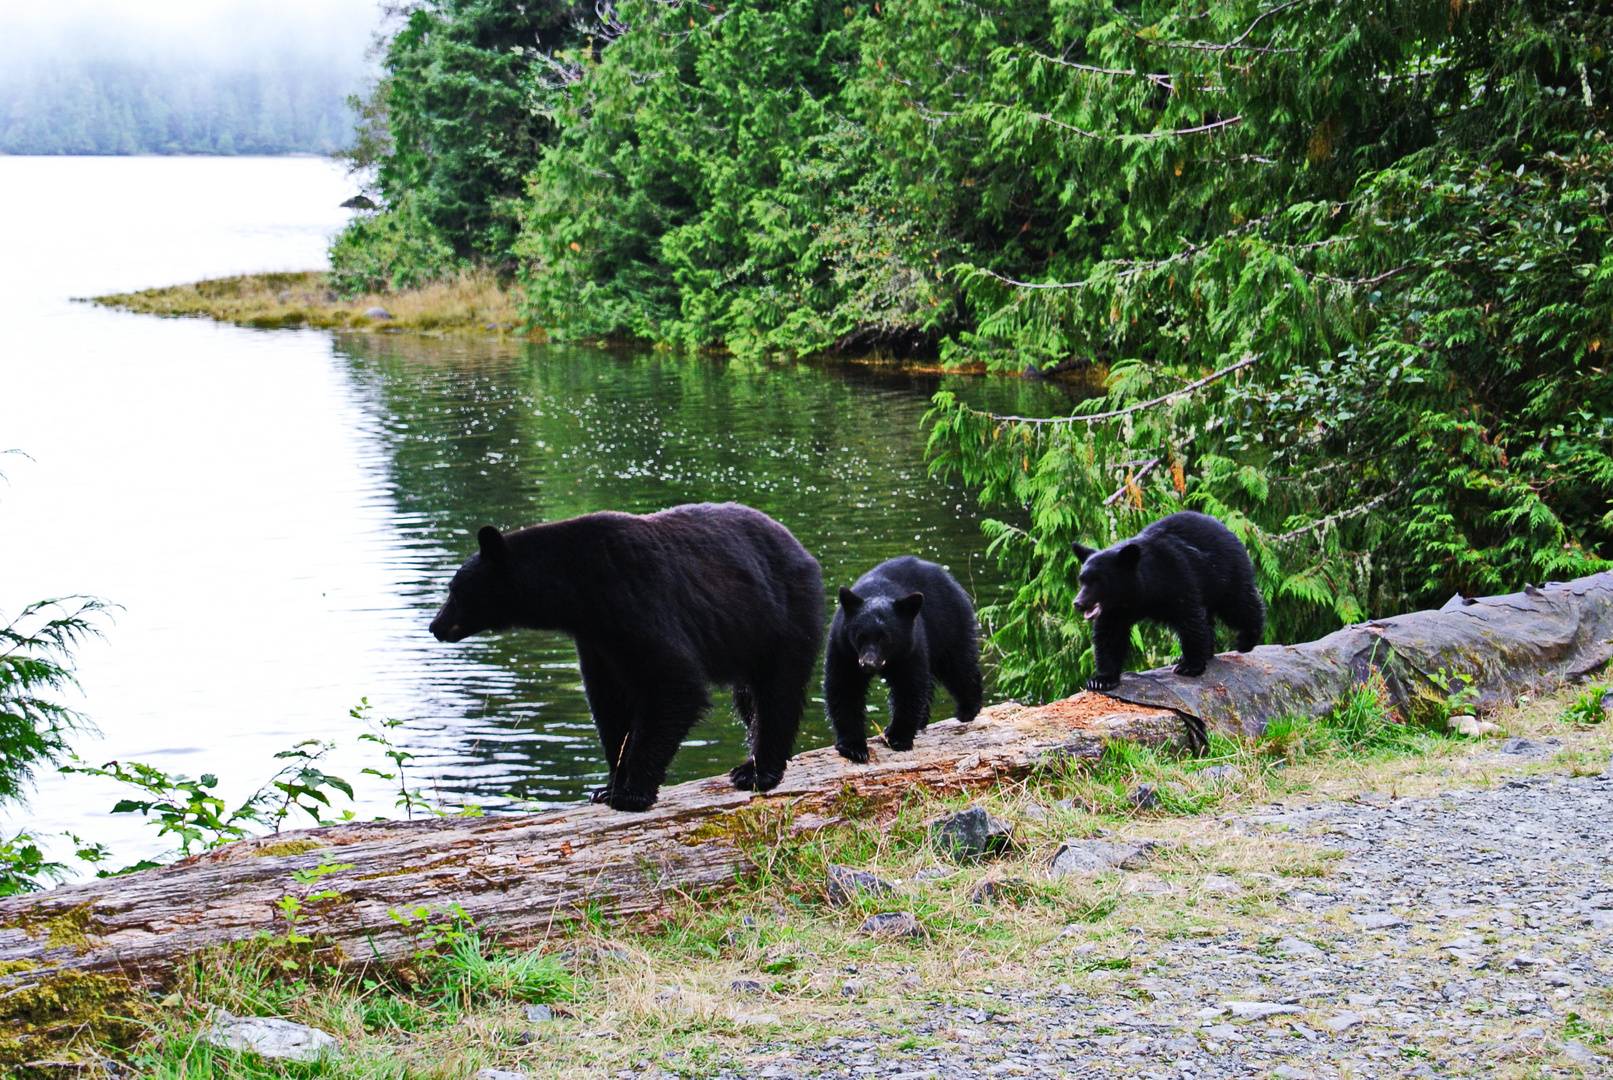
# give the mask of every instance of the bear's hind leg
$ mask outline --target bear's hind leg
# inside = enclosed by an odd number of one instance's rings
[[[1235,591],[1222,614],[1223,620],[1236,631],[1235,647],[1238,652],[1248,652],[1261,643],[1264,635],[1266,613],[1263,598],[1251,580]]]
[[[802,662],[784,663],[751,682],[757,705],[757,720],[753,730],[752,757],[729,773],[736,789],[764,792],[776,787],[781,780],[791,755],[801,716],[804,710],[807,685],[810,679],[813,657]]]
[[[953,698],[956,706],[956,718],[963,723],[971,722],[979,712],[983,699],[983,685],[977,656],[972,650],[965,656],[935,667],[935,676]]]
[[[860,764],[868,762],[864,713],[870,676],[863,673],[855,657],[831,646],[825,659],[824,684],[825,709],[834,731],[836,751],[845,759]]]

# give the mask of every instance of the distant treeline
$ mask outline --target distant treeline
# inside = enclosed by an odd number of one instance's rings
[[[251,71],[193,69],[116,59],[86,59],[73,64],[0,72],[0,153],[12,155],[223,154],[330,153],[351,140],[352,115],[345,101],[360,78],[357,70],[322,67],[306,62],[280,64]]]

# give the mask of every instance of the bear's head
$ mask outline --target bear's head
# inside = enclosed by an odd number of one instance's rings
[[[449,587],[449,596],[429,627],[439,641],[456,642],[481,631],[508,629],[515,625],[513,558],[505,538],[495,526],[482,527],[478,534],[479,552],[466,561],[456,573]]]
[[[875,674],[890,661],[905,656],[911,651],[914,623],[923,605],[923,592],[916,592],[894,599],[884,596],[862,597],[843,585],[839,590],[839,604],[844,615],[843,630],[846,642],[857,655],[860,668],[866,673]]]
[[[1071,545],[1081,564],[1079,580],[1081,586],[1074,603],[1088,621],[1100,615],[1105,601],[1116,607],[1137,594],[1136,571],[1142,555],[1142,547],[1132,540],[1117,546],[1100,550],[1087,547],[1077,542]]]

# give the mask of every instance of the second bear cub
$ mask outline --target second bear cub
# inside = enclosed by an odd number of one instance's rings
[[[1085,688],[1101,692],[1117,686],[1131,646],[1131,628],[1144,619],[1159,621],[1177,631],[1182,654],[1174,669],[1179,676],[1201,676],[1215,651],[1215,618],[1235,629],[1237,651],[1248,652],[1259,644],[1264,631],[1265,611],[1250,558],[1242,542],[1221,521],[1201,513],[1183,510],[1156,521],[1134,537],[1101,551],[1075,543],[1072,548],[1082,563],[1075,605],[1092,624],[1095,671]]]
[[[839,589],[839,607],[831,625],[825,662],[824,699],[840,755],[856,763],[866,763],[868,756],[864,718],[868,685],[876,674],[887,682],[891,719],[884,738],[891,750],[910,750],[916,733],[928,725],[934,680],[939,680],[956,701],[958,721],[967,723],[977,715],[982,699],[975,614],[968,596],[943,567],[908,555],[881,563],[848,588]]]

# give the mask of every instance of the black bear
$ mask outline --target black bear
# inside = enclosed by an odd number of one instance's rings
[[[909,555],[885,561],[861,577],[850,589],[841,586],[825,657],[824,694],[826,709],[835,732],[837,752],[853,762],[866,763],[868,756],[864,718],[867,687],[877,673],[888,685],[891,719],[884,738],[891,750],[910,750],[916,733],[928,725],[932,694],[932,678],[941,682],[956,701],[958,721],[972,721],[982,702],[975,615],[969,597],[944,568]]]
[[[691,504],[641,516],[605,511],[503,533],[489,525],[478,533],[479,551],[458,570],[430,631],[441,641],[458,641],[478,631],[523,628],[564,632],[575,641],[586,696],[605,752],[610,780],[591,797],[620,810],[643,811],[653,804],[673,756],[709,704],[708,684],[730,683],[736,710],[748,729],[751,757],[729,773],[736,789],[766,791],[778,785],[790,757],[823,633],[823,597],[820,566],[785,527],[759,511],[737,504]]]
[[[1185,510],[1157,520],[1135,537],[1102,550],[1072,544],[1081,562],[1080,589],[1074,603],[1093,624],[1094,676],[1086,684],[1088,690],[1103,691],[1117,686],[1130,649],[1131,627],[1147,618],[1172,626],[1179,638],[1182,653],[1174,671],[1183,676],[1200,676],[1215,651],[1214,617],[1235,629],[1237,651],[1247,652],[1260,642],[1264,630],[1265,606],[1255,583],[1253,566],[1243,543],[1217,518]]]

